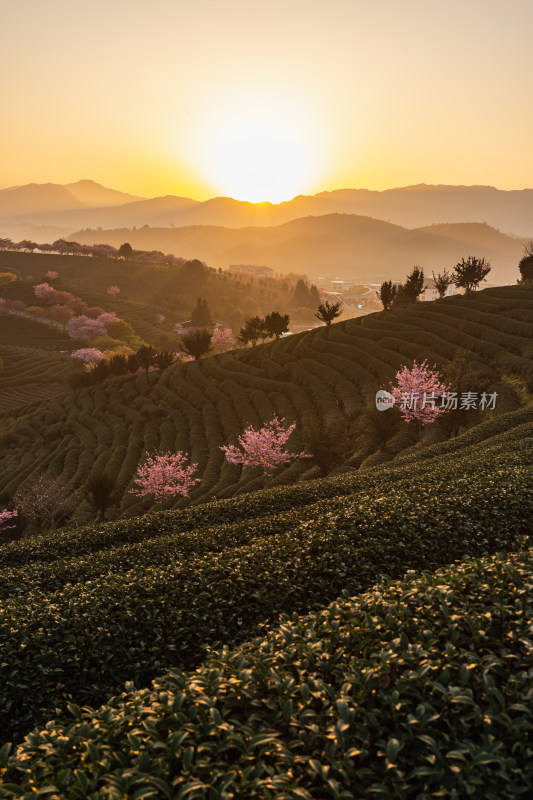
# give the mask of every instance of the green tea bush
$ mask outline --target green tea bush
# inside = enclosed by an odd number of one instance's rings
[[[381,584],[356,598],[345,596],[324,609],[302,617],[285,615],[275,627],[265,626],[261,636],[236,649],[209,653],[206,663],[190,674],[174,670],[154,682],[152,689],[135,690],[132,683],[99,710],[70,705],[68,715],[27,736],[11,757],[3,753],[2,796],[55,798],[106,797],[115,800],[124,797],[212,798],[224,796],[313,800],[316,796],[349,800],[371,796],[387,798],[485,797],[489,800],[508,800],[533,794],[533,762],[531,758],[533,655],[529,621],[533,612],[533,552],[470,559],[435,573],[408,574],[403,580]]]
[[[502,447],[484,472],[463,471],[463,465],[448,470],[445,477],[436,469],[418,482],[398,482],[393,491],[358,496],[323,511],[279,533],[260,536],[238,546],[222,548],[218,552],[178,553],[186,544],[182,538],[172,560],[164,566],[142,565],[130,568],[131,553],[124,556],[124,571],[114,575],[110,570],[84,582],[83,564],[71,565],[82,579],[50,593],[30,585],[25,594],[0,603],[1,680],[0,725],[7,738],[16,738],[70,699],[82,704],[101,702],[129,679],[142,685],[170,666],[191,667],[199,663],[206,644],[237,641],[250,634],[260,621],[291,610],[305,611],[336,598],[344,588],[352,592],[373,584],[382,574],[398,578],[408,569],[435,568],[457,557],[511,549],[531,531],[533,519],[532,469],[533,449],[529,447],[529,466],[512,465],[512,454]],[[110,563],[121,559],[120,549],[109,554]],[[59,572],[69,567],[56,562]],[[160,550],[170,545],[161,539]]]

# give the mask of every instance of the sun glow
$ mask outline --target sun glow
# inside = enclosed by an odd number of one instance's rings
[[[213,187],[217,193],[252,202],[269,201],[275,203],[290,199],[296,195],[313,189],[318,177],[318,153],[316,127],[302,110],[289,102],[278,97],[260,97],[255,93],[248,97],[244,95],[221,104],[211,112],[202,133],[196,141],[196,160],[199,172]]]

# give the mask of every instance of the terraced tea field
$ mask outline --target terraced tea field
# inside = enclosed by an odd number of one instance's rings
[[[0,373],[0,412],[20,410],[24,406],[51,399],[68,391],[67,376],[72,367],[71,360],[68,353],[78,346],[65,334],[51,327],[21,317],[0,313],[0,356],[3,362],[3,369]]]
[[[523,699],[531,694],[533,658],[528,631],[533,573],[531,550],[504,556],[533,543],[533,408],[527,407],[483,423],[457,439],[416,451],[393,464],[332,478],[300,483],[135,519],[43,536],[0,546],[0,727],[4,739],[17,745],[37,725],[9,760],[9,744],[0,753],[0,796],[110,796],[113,800],[132,795],[205,798],[204,782],[269,799],[274,788],[306,798],[371,796],[378,784],[391,798],[415,797],[446,784],[469,797],[483,783],[499,787],[495,800],[532,785],[533,773],[512,759],[526,759],[532,709]]]
[[[246,350],[234,351],[147,375],[121,378],[66,395],[60,402],[52,401],[19,419],[1,421],[2,462],[0,466],[0,489],[12,494],[27,477],[44,470],[63,475],[80,487],[93,469],[105,468],[115,476],[121,500],[114,512],[119,515],[141,513],[151,504],[132,495],[134,473],[145,451],[185,450],[199,466],[202,482],[195,487],[187,501],[196,503],[276,484],[291,483],[310,469],[304,461],[296,461],[279,475],[266,480],[258,472],[227,463],[219,446],[234,442],[244,427],[267,422],[275,413],[299,424],[308,418],[326,421],[339,413],[356,415],[373,406],[376,389],[393,378],[399,368],[414,358],[445,366],[458,350],[491,367],[496,376],[510,375],[520,382],[528,399],[533,391],[533,289],[527,285],[484,290],[471,297],[458,296],[389,313],[383,312],[325,327]],[[77,513],[77,521],[90,521],[92,512],[82,504]],[[296,430],[290,444],[296,449],[301,449]],[[502,404],[499,412],[516,408],[516,398],[509,408]]]

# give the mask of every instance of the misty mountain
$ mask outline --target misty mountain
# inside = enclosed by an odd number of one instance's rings
[[[354,214],[384,220],[406,228],[419,228],[438,223],[483,222],[503,232],[533,238],[533,189],[505,191],[486,186],[429,186],[424,184],[382,191],[359,189],[345,189],[298,197],[281,204],[244,202],[225,197],[213,198],[203,202],[184,197],[168,196],[149,199],[138,198],[103,187],[92,181],[80,181],[63,187],[56,184],[32,185],[0,191],[0,235],[17,235],[41,241],[47,241],[46,229],[65,236],[83,228],[176,227],[204,225],[234,228],[275,226],[307,216],[320,216],[335,213]]]
[[[118,246],[127,241],[136,249],[159,250],[190,259],[197,258],[216,268],[241,263],[267,265],[280,273],[294,271],[315,277],[322,273],[352,277],[363,276],[377,280],[402,278],[416,265],[422,266],[429,277],[434,270],[452,269],[461,258],[471,255],[488,258],[492,263],[491,282],[514,283],[519,275],[517,265],[522,253],[523,243],[520,239],[503,234],[486,224],[478,223],[438,225],[411,230],[394,224],[358,215],[331,214],[317,217],[306,217],[276,226],[234,228],[211,226],[185,226],[178,228],[153,228],[148,226],[134,230],[126,228],[102,231],[88,229],[77,232],[71,237],[78,242],[91,245],[105,239],[107,243]]]
[[[91,207],[106,207],[123,205],[130,202],[142,200],[143,198],[112,189],[104,187],[94,181],[85,179],[64,186],[75,198],[86,206]]]
[[[82,180],[75,183],[63,185],[53,183],[39,184],[30,184],[0,190],[0,219],[15,222],[25,221],[34,225],[50,224],[54,225],[61,224],[61,214],[65,212],[78,211],[82,213],[93,207],[111,207],[141,200],[135,196],[104,187],[92,180]]]

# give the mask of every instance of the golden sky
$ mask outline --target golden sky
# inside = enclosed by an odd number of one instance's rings
[[[504,189],[533,188],[533,105],[530,98],[533,75],[533,0],[250,0],[0,0],[2,100],[0,132],[0,188],[32,182],[69,183],[86,177],[120,190],[146,196],[173,194],[203,199],[217,195],[278,202],[296,195],[347,187],[377,189],[420,183],[489,184]]]

